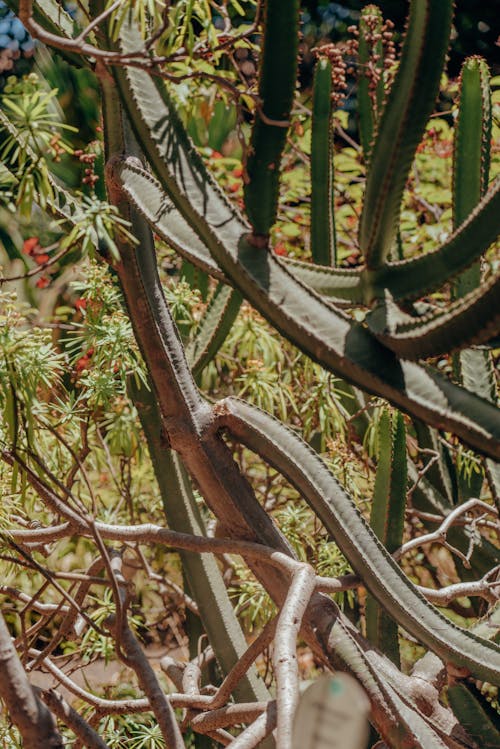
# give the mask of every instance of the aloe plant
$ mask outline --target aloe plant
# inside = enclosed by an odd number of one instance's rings
[[[370,696],[373,722],[388,746],[456,747],[450,710],[444,722],[415,706],[414,681],[398,672],[397,624],[443,660],[481,680],[500,686],[500,650],[495,641],[455,626],[424,598],[391,555],[401,543],[407,474],[416,480],[411,502],[444,517],[453,510],[453,472],[439,446],[438,465],[424,477],[406,455],[403,412],[413,419],[422,448],[436,446],[443,431],[484,456],[493,491],[498,495],[498,470],[494,461],[500,459],[500,421],[490,388],[475,388],[465,370],[472,346],[487,347],[500,330],[500,283],[497,276],[479,284],[478,265],[499,234],[500,180],[488,187],[488,119],[487,70],[480,60],[469,61],[463,70],[455,158],[453,231],[433,252],[391,261],[406,181],[438,92],[452,25],[452,0],[412,0],[397,72],[385,100],[377,88],[377,109],[371,107],[362,81],[359,100],[364,111],[361,137],[368,167],[358,240],[364,263],[355,269],[335,268],[329,63],[319,59],[315,77],[312,210],[313,264],[279,259],[271,250],[270,236],[278,216],[281,161],[291,115],[297,74],[299,3],[266,0],[262,22],[263,40],[257,102],[245,166],[244,215],[228,200],[187,135],[161,67],[132,14],[120,14],[120,23],[105,32],[106,4],[90,3],[93,15],[104,14],[99,35],[89,30],[91,49],[70,42],[66,16],[54,33],[53,2],[35,2],[39,26],[31,21],[32,3],[12,3],[33,33],[62,48],[83,65],[95,58],[102,91],[108,199],[130,223],[137,245],[125,234],[116,237],[117,257],[106,258],[116,271],[151,384],[152,423],[144,410],[143,421],[164,500],[171,493],[179,507],[166,513],[175,530],[201,534],[187,477],[197,486],[225,536],[257,542],[293,559],[292,549],[257,500],[224,439],[224,435],[253,451],[268,465],[280,472],[305,500],[343,552],[368,591],[367,627],[381,653],[371,647],[328,598],[315,593],[304,615],[304,633],[331,666],[350,669]],[[275,329],[311,359],[362,391],[385,399],[400,411],[384,415],[380,427],[380,452],[371,528],[322,460],[291,428],[245,402],[229,398],[213,405],[202,395],[194,379],[218,351],[244,299],[251,303]],[[159,282],[153,231],[184,258],[219,282],[197,336],[184,350]],[[200,575],[190,583],[220,666],[227,672],[243,654],[244,642],[222,589],[217,567],[210,562],[202,569],[186,556],[186,576]],[[284,571],[254,559],[248,564],[279,606],[284,604],[290,583]],[[461,690],[449,692],[464,735],[478,709]],[[424,360],[458,351],[459,384]],[[416,302],[451,283],[455,296],[442,306],[423,307]],[[499,552],[486,542],[470,556],[472,564],[485,570]],[[251,673],[239,692],[257,699],[265,692]],[[71,227],[71,201],[51,205]],[[481,382],[491,382],[488,354],[481,350]],[[278,747],[287,749],[289,741],[278,716]],[[456,548],[468,545],[465,533],[454,527]],[[476,175],[473,194],[464,187],[464,173]],[[387,623],[387,638],[381,636],[381,622]],[[474,142],[472,154],[462,145]]]

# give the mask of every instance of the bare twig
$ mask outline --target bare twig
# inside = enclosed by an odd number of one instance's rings
[[[275,704],[273,700],[272,702],[242,703],[227,706],[219,709],[201,713],[192,718],[191,722],[192,728],[196,731],[205,733],[210,732],[218,728],[222,728],[234,726],[243,723],[250,723],[256,720],[261,714],[267,710],[270,704]]]
[[[119,656],[135,673],[140,686],[147,698],[151,709],[154,714],[167,746],[171,749],[184,749],[184,744],[174,711],[163,690],[153,669],[145,655],[137,639],[127,623],[126,610],[127,597],[125,592],[123,602],[121,598],[120,618],[116,616],[109,620],[109,625],[120,646],[116,648]],[[121,573],[121,556],[116,555],[111,566],[113,577],[120,588],[125,589],[127,584]],[[120,632],[117,631],[120,626]]]
[[[446,536],[450,527],[454,525],[458,518],[468,512],[474,509],[482,509],[483,513],[495,516],[497,515],[496,509],[476,498],[472,498],[457,507],[450,512],[435,531],[429,533],[410,540],[392,555],[397,561],[405,554],[412,549],[430,543],[439,543],[444,545],[459,556],[466,565],[468,565],[468,559],[463,553],[453,547],[450,547],[446,540]]]
[[[457,598],[474,596],[483,598],[491,603],[495,603],[500,597],[500,580],[494,578],[500,570],[500,565],[490,570],[480,581],[464,582],[453,584],[439,590],[420,586],[417,587],[429,601],[440,606],[446,605]]]

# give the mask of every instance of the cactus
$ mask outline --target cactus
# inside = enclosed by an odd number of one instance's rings
[[[158,75],[158,61],[144,48],[144,40],[132,14],[122,14],[117,33],[95,35],[96,52],[108,50],[97,66],[102,88],[108,198],[130,222],[137,246],[127,237],[117,238],[118,257],[106,258],[116,271],[152,387],[148,407],[155,417],[152,422],[143,407],[143,421],[162,493],[174,495],[179,506],[166,512],[172,525],[182,532],[203,533],[193,514],[190,480],[195,483],[226,535],[270,547],[275,557],[294,557],[291,548],[259,504],[222,435],[250,449],[289,481],[338,545],[368,591],[367,631],[383,654],[373,649],[329,600],[316,594],[306,609],[304,631],[332,666],[342,665],[357,677],[371,698],[373,721],[388,746],[457,746],[443,725],[453,720],[450,710],[443,722],[413,704],[414,682],[399,672],[398,624],[446,662],[464,668],[477,678],[500,686],[500,648],[495,641],[454,625],[429,604],[390,555],[401,545],[407,476],[414,484],[412,506],[445,517],[464,496],[445,450],[437,443],[440,432],[446,431],[483,456],[495,497],[499,494],[500,420],[493,398],[489,354],[470,347],[487,345],[500,334],[500,282],[497,276],[480,284],[479,262],[499,234],[500,180],[488,188],[488,72],[480,59],[469,60],[463,70],[454,163],[454,224],[452,234],[433,251],[397,261],[391,260],[406,179],[437,95],[451,29],[453,0],[411,0],[407,30],[395,79],[384,103],[384,88],[377,84],[375,108],[362,75],[360,88],[361,138],[368,170],[358,240],[365,264],[353,270],[336,267],[332,183],[330,63],[319,59],[314,81],[311,232],[314,264],[278,258],[269,249],[269,234],[277,219],[281,162],[296,84],[300,3],[265,0],[258,98],[245,168],[244,216],[227,198],[186,133],[169,87]],[[195,379],[221,346],[245,298],[277,331],[313,360],[345,380],[353,388],[384,398],[398,410],[384,412],[379,429],[379,458],[371,528],[321,458],[292,429],[251,405],[230,397],[213,406],[200,392]],[[161,289],[151,228],[188,262],[218,281],[194,340],[184,349]],[[213,562],[199,566],[186,554],[187,576],[200,575],[189,582],[221,666],[227,673],[245,648]],[[404,412],[413,420],[421,449],[435,451],[439,463],[424,477],[406,454]],[[252,561],[252,570],[280,606],[286,603],[290,579],[270,564]],[[462,688],[449,692],[453,710],[467,730],[480,709]],[[74,221],[73,198],[55,183],[49,207],[69,228]],[[498,561],[498,550],[484,539],[470,553],[470,565],[484,574]],[[421,313],[416,301],[450,283],[455,297],[442,307]],[[78,56],[66,20],[56,28],[62,48],[85,65],[92,56],[84,46]],[[458,384],[423,359],[456,352]],[[39,25],[31,25],[32,34],[45,26],[54,45],[53,2],[36,2]],[[239,692],[256,699],[264,692],[251,673]],[[465,555],[469,539],[457,526],[448,537]],[[360,62],[367,62],[366,29],[360,28]],[[481,361],[475,384],[467,367]],[[283,708],[279,702],[278,736],[283,736]],[[104,63],[119,53],[119,63],[105,70]],[[15,3],[30,22],[28,3]],[[466,191],[464,174],[473,175],[473,187]],[[92,3],[93,13],[104,12],[103,3]],[[382,16],[370,6],[378,30]],[[209,609],[221,595],[220,613]]]
[[[333,214],[333,159],[332,106],[332,66],[328,58],[320,56],[315,67],[313,90],[313,108],[311,146],[311,254],[314,262],[323,265],[336,265],[335,224]]]
[[[376,5],[369,5],[362,8],[359,29],[358,53],[359,61],[358,94],[359,129],[365,162],[369,162],[374,135],[381,113],[385,96],[385,90],[383,78],[384,56],[382,39],[383,27],[383,20],[381,10]],[[373,52],[376,56],[376,61],[372,61]],[[369,69],[372,62],[374,70]]]
[[[404,514],[406,503],[407,476],[406,439],[404,420],[399,412],[391,413],[387,410],[382,413],[378,426],[378,460],[370,523],[374,532],[390,553],[394,553],[402,545],[404,524]],[[374,598],[368,595],[366,603],[366,625],[368,638],[382,650],[399,668],[400,662],[397,624],[378,604]]]
[[[299,17],[299,1],[295,0],[291,3],[284,0],[264,0],[264,29],[259,84],[259,105],[256,115],[246,164],[245,195],[245,208],[254,232],[258,236],[266,238],[276,219],[279,187],[279,169],[288,129],[296,82],[297,68]]]

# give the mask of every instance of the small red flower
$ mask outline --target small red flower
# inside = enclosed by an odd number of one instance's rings
[[[90,360],[88,356],[84,355],[77,360],[75,364],[75,371],[77,375],[79,375],[85,370],[89,367]]]
[[[76,310],[79,311],[85,310],[87,306],[87,300],[83,298],[80,298],[75,301],[75,305],[74,305]]]
[[[235,193],[233,192],[237,192],[239,190],[240,184],[236,182],[229,185],[229,191]]]
[[[288,252],[286,248],[285,243],[281,241],[282,242],[278,242],[274,248],[274,253],[279,256],[287,256]]]
[[[37,248],[40,248],[39,239],[38,237],[32,237],[24,240],[22,252],[27,255],[32,256],[35,252]]]
[[[237,167],[232,170],[232,175],[236,178],[241,178],[243,174],[243,168],[241,167]]]
[[[38,254],[34,255],[34,259],[35,261],[38,265],[42,265],[48,262],[50,258],[48,254],[42,253],[43,254]]]
[[[211,158],[215,159],[219,159],[223,158],[223,155],[219,152],[215,150],[213,150],[211,156]]]
[[[37,281],[35,285],[36,285],[37,288],[42,289],[47,288],[50,284],[50,279],[46,276],[41,276]]]

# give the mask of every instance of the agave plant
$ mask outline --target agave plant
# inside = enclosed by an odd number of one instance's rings
[[[490,111],[487,67],[482,59],[468,59],[462,72],[455,142],[453,231],[436,250],[407,257],[399,236],[399,215],[409,171],[437,97],[451,30],[452,0],[412,0],[396,72],[390,87],[381,72],[374,91],[360,81],[359,106],[367,176],[358,237],[363,264],[353,270],[336,266],[332,144],[331,61],[320,53],[316,68],[313,107],[311,239],[314,263],[278,258],[270,248],[270,231],[277,220],[281,164],[295,94],[300,15],[298,1],[268,0],[263,3],[262,44],[257,101],[246,163],[243,215],[224,195],[186,133],[154,48],[148,22],[154,23],[155,3],[137,3],[145,13],[127,13],[99,0],[90,4],[89,20],[99,19],[99,33],[89,26],[86,35],[73,37],[73,22],[54,0],[12,3],[32,35],[56,47],[77,65],[94,65],[101,84],[108,199],[130,223],[130,233],[116,233],[113,253],[103,253],[118,275],[135,335],[147,368],[150,389],[130,388],[143,424],[170,527],[183,534],[205,535],[191,489],[193,481],[218,521],[220,536],[259,543],[272,552],[266,562],[247,549],[247,563],[282,611],[276,627],[302,623],[302,635],[329,666],[351,671],[370,696],[372,722],[388,746],[458,747],[499,734],[490,722],[477,726],[482,698],[460,683],[450,691],[450,709],[439,702],[439,687],[446,664],[459,675],[500,686],[500,650],[496,643],[495,610],[477,631],[458,628],[424,598],[391,555],[400,546],[408,475],[413,481],[417,470],[406,454],[404,417],[397,410],[383,412],[378,429],[379,456],[371,529],[321,458],[290,427],[242,400],[227,398],[212,405],[198,388],[195,377],[219,349],[245,299],[299,350],[350,385],[354,399],[358,389],[383,398],[412,419],[421,447],[442,456],[424,478],[419,476],[411,498],[416,507],[446,516],[458,501],[470,500],[471,492],[460,483],[439,441],[439,432],[449,433],[483,456],[493,496],[499,497],[500,430],[490,349],[500,326],[500,285],[498,276],[482,280],[480,263],[499,234],[500,181],[488,186]],[[270,562],[273,554],[293,560],[293,551],[258,502],[226,442],[226,437],[248,448],[283,475],[311,507],[367,589],[367,641],[329,599],[310,583],[302,566],[297,574]],[[246,649],[215,558],[189,553],[183,557],[187,581],[222,671],[228,674]],[[184,350],[159,281],[153,232],[218,283],[195,339]],[[298,694],[290,686],[298,672],[276,637],[277,747],[291,747],[291,725]],[[399,671],[398,624],[437,657],[425,657],[410,677]],[[370,5],[361,16],[359,51],[362,64],[368,54],[369,36],[381,21],[379,11]],[[234,693],[241,701],[269,700],[262,683],[250,669]],[[474,570],[485,573],[498,562],[498,551],[484,539],[469,557]],[[71,197],[55,184],[51,207],[72,227],[75,213]],[[453,353],[454,380],[424,360]],[[449,283],[453,290],[448,304],[439,307],[428,302],[431,294]],[[469,545],[463,529],[453,527],[449,539],[459,549]],[[271,730],[256,721],[256,743]],[[420,695],[421,679],[427,680],[427,695]]]

